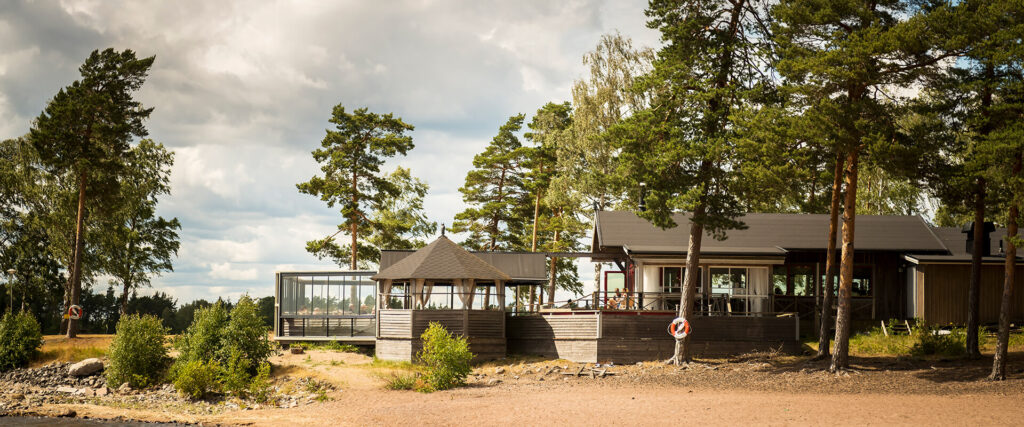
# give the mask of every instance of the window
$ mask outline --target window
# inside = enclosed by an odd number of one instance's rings
[[[790,272],[792,280],[792,295],[799,296],[814,296],[815,286],[814,278],[815,276],[815,267],[810,265],[795,265],[790,267]]]
[[[746,294],[747,284],[747,268],[710,268],[711,280],[711,294],[724,293],[731,295],[740,294]]]
[[[852,284],[852,296],[857,297],[864,297],[871,296],[871,290],[872,268],[868,266],[863,266],[859,267],[855,266],[854,268]]]
[[[783,295],[787,293],[787,267],[784,265],[778,265],[773,267],[772,272],[772,282],[773,288],[772,293],[776,295]]]
[[[682,282],[683,276],[682,272],[686,269],[679,267],[664,267],[662,270],[662,282],[661,291],[665,293],[680,293],[682,289]]]

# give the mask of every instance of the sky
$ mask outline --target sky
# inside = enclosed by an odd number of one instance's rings
[[[396,115],[417,128],[411,133],[416,147],[407,156],[389,161],[386,170],[402,165],[431,186],[424,207],[430,219],[450,225],[455,214],[465,208],[458,191],[476,153],[481,152],[508,117],[523,112],[531,116],[543,103],[569,101],[572,82],[584,76],[583,54],[594,49],[601,35],[618,31],[639,45],[657,47],[659,34],[645,26],[644,0],[512,1],[165,1],[95,1],[0,2],[0,139],[23,135],[56,91],[78,78],[78,68],[93,49],[131,49],[141,56],[157,56],[149,77],[136,98],[155,110],[147,124],[150,137],[175,151],[171,195],[160,200],[159,214],[181,220],[181,246],[173,270],[153,280],[153,291],[167,292],[181,303],[201,298],[273,295],[274,271],[340,269],[305,252],[305,242],[332,234],[343,218],[317,198],[299,193],[294,186],[320,172],[310,153],[320,145],[334,104]],[[593,270],[585,266],[582,277],[589,280]]]

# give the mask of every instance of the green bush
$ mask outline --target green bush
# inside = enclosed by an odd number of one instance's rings
[[[966,333],[964,329],[959,328],[955,328],[948,334],[940,334],[937,327],[930,326],[915,328],[913,335],[917,341],[910,350],[910,353],[915,356],[933,355],[954,356],[963,356],[966,352]]]
[[[264,323],[257,306],[249,296],[244,295],[231,311],[227,325],[222,335],[222,348],[218,359],[225,363],[235,357],[240,358],[250,377],[256,374],[257,367],[266,362],[274,349],[268,338],[268,329]]]
[[[32,315],[23,312],[18,314],[6,313],[0,321],[0,372],[26,366],[30,360],[38,355],[43,342],[40,325]]]
[[[254,401],[261,403],[267,403],[270,401],[272,393],[271,387],[270,374],[271,365],[268,363],[262,363],[257,370],[257,375],[252,380],[249,385],[249,392]]]
[[[215,359],[222,346],[222,336],[228,323],[228,311],[220,301],[209,307],[197,310],[193,321],[175,343],[175,348],[180,352],[176,365],[180,365],[194,361],[210,361]]]
[[[192,399],[203,399],[215,393],[220,393],[222,390],[221,378],[223,374],[223,369],[215,362],[206,362],[198,360],[192,360],[178,366],[174,382],[174,386],[182,395]]]
[[[205,389],[199,397],[223,390],[242,398],[258,392],[268,394],[265,390],[254,391],[254,388],[269,387],[269,365],[267,361],[274,349],[267,336],[268,330],[264,323],[257,306],[250,297],[244,295],[229,313],[220,302],[208,308],[197,311],[193,322],[174,345],[181,352],[171,372],[177,386],[179,376],[190,370],[199,369],[199,366],[215,366],[218,386]],[[263,365],[267,365],[267,374],[261,379],[257,378]],[[182,378],[181,383],[191,386],[191,380]],[[182,393],[197,398],[195,394],[182,391]]]
[[[412,390],[416,388],[417,382],[417,375],[414,373],[393,373],[387,380],[385,387],[390,390]]]
[[[127,382],[132,388],[144,388],[159,382],[168,359],[167,350],[164,344],[164,337],[167,332],[160,319],[155,316],[133,314],[121,317],[116,326],[116,333],[110,345],[109,354],[109,365],[106,369],[105,373],[108,384],[115,388]]]
[[[438,323],[431,322],[427,329],[421,336],[423,348],[419,355],[419,360],[426,368],[425,380],[427,387],[424,391],[446,390],[465,384],[465,379],[471,371],[470,362],[473,357],[466,338],[453,336]]]

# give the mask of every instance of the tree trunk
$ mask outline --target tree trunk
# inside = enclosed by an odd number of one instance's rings
[[[980,300],[980,288],[983,253],[985,249],[984,244],[985,228],[984,224],[985,214],[986,180],[978,177],[976,183],[974,206],[973,251],[971,261],[971,271],[968,300],[967,326],[966,349],[969,358],[980,358],[980,353],[978,343],[978,339]]]
[[[358,217],[354,213],[351,219],[350,217],[351,224],[350,225],[351,243],[350,264],[350,270],[357,270],[358,227]],[[358,210],[357,180],[357,176],[356,173],[352,173],[352,199],[353,209]]]
[[[1016,192],[1011,192],[1012,199],[1007,220],[1007,233],[1005,241],[1004,282],[999,318],[998,338],[991,373],[988,379],[995,381],[1006,380],[1006,365],[1010,320],[1013,297],[1013,290],[1015,282],[1016,256],[1016,247],[1014,240],[1018,233],[1018,224],[1019,206],[1017,201],[1019,196]],[[1020,174],[1022,165],[1022,155],[1018,152],[1013,169],[1013,181]]]
[[[128,313],[126,311],[127,308],[128,294],[130,290],[130,282],[126,280],[123,286],[123,292],[120,298],[120,309],[119,314],[123,316]]]
[[[826,278],[822,291],[823,296],[820,309],[819,340],[818,352],[815,359],[824,359],[830,352],[831,309],[836,271],[836,236],[838,229],[838,217],[840,205],[844,164],[844,157],[842,153],[837,153],[835,164],[831,198],[829,232],[826,256]]]
[[[558,270],[557,267],[558,257],[551,257],[549,265],[550,274],[548,292],[548,303],[551,308],[554,308],[555,296],[556,291]],[[553,240],[555,248],[557,249],[560,238],[560,230],[556,229],[554,235],[554,240]]]
[[[686,266],[678,315],[688,321],[692,320],[697,281],[699,274],[700,252],[703,233],[703,226],[699,220],[705,215],[705,206],[701,204],[694,209],[693,218],[691,222],[686,262]],[[692,361],[690,346],[691,335],[680,339],[676,338],[674,355],[667,363],[678,365]]]
[[[76,222],[76,230],[75,235],[73,265],[71,276],[71,286],[70,305],[78,305],[81,293],[81,281],[82,261],[84,249],[84,231],[85,199],[86,195],[87,181],[85,173],[81,172],[79,178],[79,189]],[[69,319],[66,338],[76,338],[78,331],[78,320]]]
[[[836,322],[835,349],[833,353],[830,371],[834,372],[848,367],[848,355],[851,314],[852,280],[854,263],[854,247],[856,204],[858,164],[859,149],[854,147],[848,155],[845,179],[845,186],[846,192],[843,212],[842,243],[839,296]]]

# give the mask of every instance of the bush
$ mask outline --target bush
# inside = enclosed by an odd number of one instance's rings
[[[417,382],[417,375],[413,373],[393,373],[387,380],[385,387],[390,390],[412,390],[416,388]]]
[[[272,346],[268,338],[268,329],[265,325],[256,305],[250,297],[245,294],[230,312],[230,318],[222,335],[223,343],[219,359],[223,362],[228,362],[233,358],[241,358],[240,363],[244,366],[250,377],[256,374],[257,367],[266,362],[273,350]]]
[[[910,350],[910,353],[915,356],[933,355],[954,356],[963,356],[966,352],[966,333],[964,329],[953,329],[949,334],[939,334],[940,328],[929,326],[916,328],[913,334],[917,341]]]
[[[209,307],[197,310],[192,323],[174,344],[179,353],[177,365],[195,361],[212,361],[222,347],[222,335],[228,323],[228,312],[219,300],[217,303]]]
[[[210,386],[198,394],[179,389],[183,394],[197,398],[225,390],[240,398],[259,393],[269,396],[269,391],[253,389],[269,388],[269,365],[267,361],[274,349],[267,336],[267,329],[256,305],[250,297],[244,295],[229,313],[220,302],[208,308],[198,310],[192,323],[174,345],[181,352],[172,370],[176,386],[181,376],[202,366],[207,367],[217,375],[217,387]],[[192,380],[186,378],[179,381],[196,390]],[[258,378],[265,364],[267,373],[263,378]]]
[[[26,366],[28,362],[37,356],[42,346],[42,335],[40,326],[32,315],[23,312],[18,314],[6,313],[0,321],[0,372]]]
[[[270,377],[270,371],[271,365],[268,363],[262,363],[257,370],[257,375],[252,380],[249,385],[249,392],[254,400],[260,403],[268,403],[272,394]]]
[[[198,360],[192,360],[178,366],[174,382],[174,386],[181,394],[194,400],[204,398],[212,394],[221,392],[222,388],[221,377],[223,373],[221,367],[215,362],[206,362]]]
[[[110,346],[109,355],[109,365],[106,369],[106,378],[109,385],[115,388],[125,383],[134,388],[144,388],[159,382],[168,358],[164,342],[164,336],[167,332],[160,319],[155,316],[134,314],[121,317],[116,326],[116,334]]]
[[[438,323],[431,322],[428,328],[421,336],[423,343],[423,349],[419,354],[419,361],[425,365],[427,371],[425,381],[428,388],[422,391],[446,390],[465,384],[465,379],[471,371],[470,365],[473,355],[469,350],[469,346],[466,338],[453,336]]]

